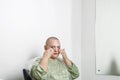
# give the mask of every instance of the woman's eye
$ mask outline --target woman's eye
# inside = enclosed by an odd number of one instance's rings
[[[54,48],[54,46],[51,46],[51,48]]]
[[[58,47],[52,46],[50,47],[53,49],[57,48],[60,49],[59,45]]]
[[[56,47],[59,49],[60,49],[60,47]]]

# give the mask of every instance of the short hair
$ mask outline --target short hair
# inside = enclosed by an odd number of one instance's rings
[[[46,41],[46,45],[48,45],[48,43],[51,39],[60,40],[56,37],[52,36],[53,37],[49,37]]]

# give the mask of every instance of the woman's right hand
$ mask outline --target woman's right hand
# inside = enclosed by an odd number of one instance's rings
[[[46,50],[45,51],[43,55],[44,58],[48,58],[49,59],[51,57],[54,52],[55,51],[51,48],[50,48]]]

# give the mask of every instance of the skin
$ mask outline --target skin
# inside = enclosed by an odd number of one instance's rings
[[[61,49],[60,46],[60,41],[57,39],[51,38],[51,39],[47,41],[46,45],[44,46],[45,52],[44,50],[43,56],[40,62],[40,65],[47,73],[48,69],[48,60],[51,59],[56,60],[58,58],[59,54],[61,54],[66,65],[70,66],[72,64],[71,59],[70,61],[66,54],[65,49]]]

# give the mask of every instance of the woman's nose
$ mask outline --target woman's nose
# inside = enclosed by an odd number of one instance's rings
[[[54,48],[54,51],[58,51],[58,48]]]
[[[54,49],[55,52],[59,52],[60,48],[57,47],[55,48]]]

